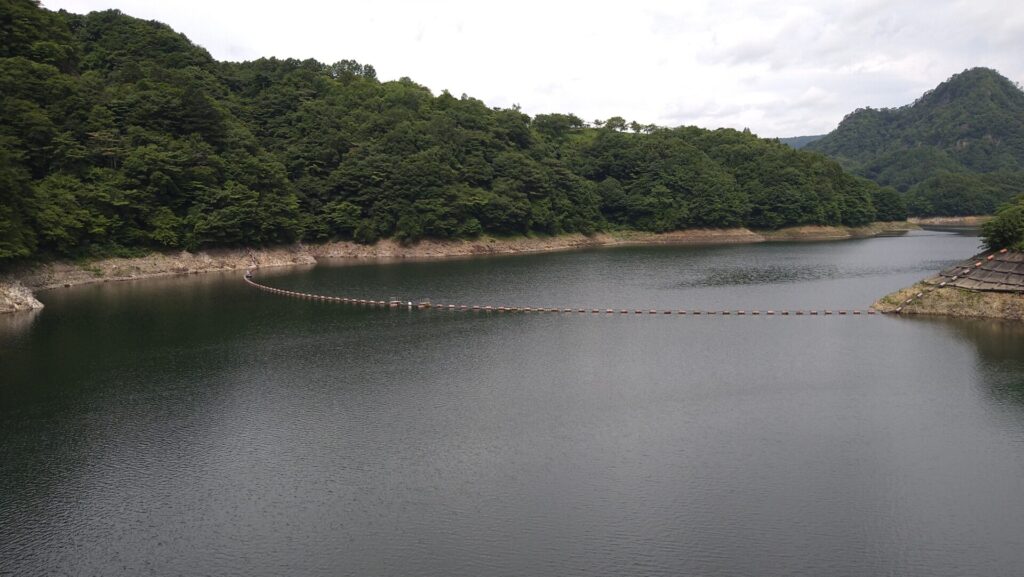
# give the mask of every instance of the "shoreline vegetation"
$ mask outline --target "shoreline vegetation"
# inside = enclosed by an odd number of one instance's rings
[[[847,172],[837,161],[740,130],[644,124],[619,116],[585,120],[567,111],[527,115],[517,106],[496,108],[469,96],[434,91],[405,77],[393,81],[378,79],[374,66],[349,60],[335,62],[266,58],[244,62],[221,62],[166,25],[136,19],[114,10],[82,15],[48,11],[30,0],[12,3],[10,25],[0,29],[0,88],[4,98],[0,120],[0,266],[114,254],[135,255],[155,251],[198,253],[224,247],[311,245],[344,238],[369,246],[388,237],[406,245],[432,239],[526,236],[595,235],[604,231],[634,230],[652,233],[700,229],[774,230],[807,224],[858,227],[877,221],[904,221],[908,211],[899,192]]]
[[[549,252],[613,246],[644,245],[703,245],[842,240],[901,233],[919,228],[916,224],[905,222],[880,222],[861,227],[823,226],[812,225],[756,232],[746,228],[712,229],[693,229],[663,233],[627,231],[583,235],[578,233],[549,236],[480,237],[475,239],[449,240],[426,240],[404,245],[392,239],[385,239],[369,245],[346,241],[289,245],[267,248],[221,248],[194,252],[156,252],[137,258],[109,258],[81,261],[58,261],[34,265],[25,265],[0,276],[0,313],[39,309],[44,305],[35,298],[34,292],[85,284],[247,269],[253,266],[261,268],[316,264],[319,259],[434,259]]]

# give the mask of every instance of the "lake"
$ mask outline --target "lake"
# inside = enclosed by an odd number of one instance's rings
[[[377,310],[290,299],[253,290],[235,273],[92,285],[44,292],[41,313],[0,316],[0,575],[156,575],[679,576],[907,576],[1020,575],[1024,566],[1024,324],[1011,322],[869,316],[723,316],[459,313],[439,310]],[[322,265],[259,271],[257,279],[274,287],[343,296],[517,306],[686,309],[864,309],[877,298],[977,252],[979,241],[971,232],[921,231],[899,236],[848,241],[695,247],[655,246],[454,260]]]

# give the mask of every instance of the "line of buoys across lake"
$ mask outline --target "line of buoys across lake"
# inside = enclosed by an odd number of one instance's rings
[[[602,315],[632,315],[719,316],[854,316],[886,314],[871,308],[847,310],[843,309],[805,310],[752,310],[744,309],[730,310],[668,309],[627,309],[569,308],[449,304],[434,304],[426,300],[415,302],[391,298],[387,300],[362,299],[314,294],[275,288],[256,282],[249,271],[245,274],[244,281],[256,289],[273,294],[302,299],[384,308],[431,309],[459,312],[492,313],[548,313]],[[905,302],[904,306],[921,297],[925,293],[919,293]],[[923,292],[930,292],[940,287],[930,287]],[[902,310],[903,306],[895,308],[897,314]]]

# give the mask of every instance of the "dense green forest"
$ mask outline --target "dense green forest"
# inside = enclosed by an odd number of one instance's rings
[[[806,149],[829,154],[848,170],[905,193],[909,214],[923,216],[951,216],[993,213],[998,206],[1024,191],[1024,94],[1018,86],[991,69],[974,68],[955,75],[910,105],[894,109],[860,109],[848,115],[832,133],[807,145]]]
[[[1006,204],[998,209],[994,218],[983,225],[982,230],[982,237],[987,248],[992,249],[1012,248],[1024,252],[1024,195],[1020,195],[1015,201]]]
[[[239,63],[219,62],[167,26],[109,11],[80,15],[43,10],[34,0],[0,0],[0,262],[173,249],[345,239],[369,242],[388,236],[407,243],[423,237],[440,238],[631,229],[665,231],[695,227],[747,226],[768,229],[801,224],[850,225],[905,218],[905,206],[896,191],[844,172],[837,162],[740,131],[644,126],[616,117],[590,124],[571,114],[526,115],[517,109],[496,109],[468,96],[438,95],[408,79],[381,83],[371,65],[268,59]]]
[[[800,149],[824,137],[826,135],[809,135],[805,136],[801,136],[781,138],[778,139],[780,143],[790,146],[796,149]]]

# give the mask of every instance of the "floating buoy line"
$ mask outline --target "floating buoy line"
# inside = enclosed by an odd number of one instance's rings
[[[457,312],[469,312],[494,314],[517,313],[548,313],[602,315],[659,315],[696,316],[866,316],[887,314],[872,308],[860,309],[783,310],[735,309],[704,310],[696,309],[643,309],[578,307],[574,308],[450,304],[433,303],[425,298],[416,302],[394,298],[382,300],[332,296],[281,289],[262,284],[254,280],[251,269],[245,274],[244,279],[247,284],[261,291],[282,296],[300,299],[351,305],[359,307],[393,309],[412,309],[421,310],[432,309]],[[903,306],[924,295],[919,293],[905,302]],[[899,314],[903,307],[893,310],[893,314]],[[934,287],[924,292],[930,292],[940,287]]]

